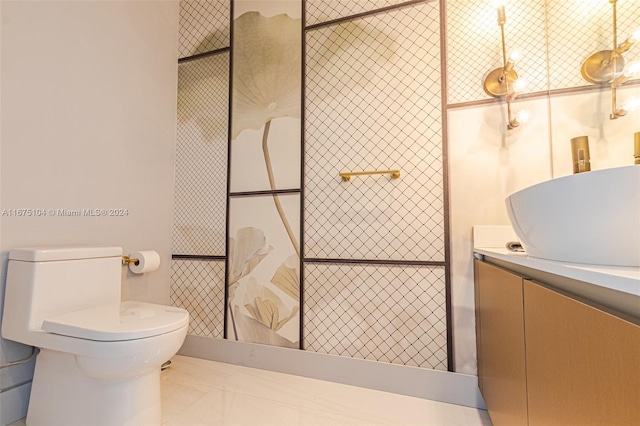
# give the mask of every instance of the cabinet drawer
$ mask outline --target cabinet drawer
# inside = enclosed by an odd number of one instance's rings
[[[566,296],[535,282],[524,281],[524,305],[529,421],[529,425],[640,425],[640,329],[638,325]]]

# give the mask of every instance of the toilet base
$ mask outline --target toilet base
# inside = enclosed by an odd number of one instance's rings
[[[140,425],[161,425],[160,365],[156,368],[134,377],[111,379],[94,379],[83,373],[76,361],[76,356],[72,354],[42,349],[37,358],[26,422],[28,426],[47,425],[109,426]]]

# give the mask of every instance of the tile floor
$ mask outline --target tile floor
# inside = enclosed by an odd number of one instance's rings
[[[174,356],[171,368],[163,372],[161,377],[162,383],[163,425],[171,426],[238,425],[319,425],[368,425],[407,425],[424,426],[473,425],[492,426],[487,411],[318,380],[182,356]],[[24,426],[23,420],[10,426]]]

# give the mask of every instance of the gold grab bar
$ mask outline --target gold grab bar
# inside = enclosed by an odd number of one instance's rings
[[[400,177],[400,170],[384,170],[380,171],[373,171],[351,172],[343,172],[339,174],[343,181],[350,181],[351,176],[372,175],[390,174],[392,179],[396,179]]]

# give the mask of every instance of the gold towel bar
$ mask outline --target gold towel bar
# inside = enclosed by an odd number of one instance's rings
[[[343,181],[350,181],[351,176],[371,175],[390,174],[392,179],[396,179],[400,177],[400,170],[383,170],[381,171],[373,171],[351,172],[343,172],[339,174]]]

